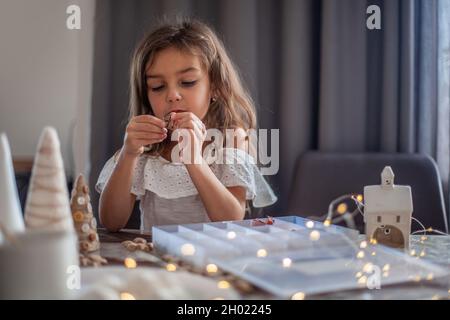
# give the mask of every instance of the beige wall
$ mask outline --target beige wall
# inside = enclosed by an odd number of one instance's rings
[[[41,130],[45,126],[50,125],[55,127],[59,134],[66,171],[69,173],[82,171],[86,173],[88,169],[87,157],[88,143],[89,115],[91,96],[92,76],[93,25],[95,1],[87,0],[0,0],[0,130],[7,133],[14,157],[33,157]],[[67,30],[66,25],[66,9],[71,3],[81,6],[81,30]]]

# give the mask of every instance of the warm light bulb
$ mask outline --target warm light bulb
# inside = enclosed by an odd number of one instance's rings
[[[284,258],[282,262],[283,266],[283,267],[287,268],[291,266],[292,262],[293,261],[289,258]]]
[[[310,236],[310,240],[315,241],[319,240],[320,238],[320,232],[316,230],[312,230],[314,231],[311,231]]]
[[[304,300],[305,298],[305,293],[301,292],[296,292],[298,293],[293,294],[291,298],[291,300]]]
[[[257,252],[257,257],[266,257],[267,255],[267,251],[264,249],[259,249]]]
[[[123,300],[136,300],[134,296],[131,294],[127,292],[122,292],[120,295],[120,299]]]
[[[214,264],[208,264],[206,267],[206,271],[209,273],[216,273],[218,271],[218,267]]]
[[[371,263],[366,263],[363,268],[363,271],[366,273],[371,273],[373,269],[373,264]]]
[[[170,272],[172,272],[176,271],[177,268],[175,264],[171,263],[168,263],[166,266],[166,270]]]
[[[195,248],[192,244],[188,243],[181,245],[181,251],[182,255],[187,256],[191,256],[195,254]]]
[[[363,249],[367,247],[367,241],[362,241],[360,244],[360,248]]]
[[[227,233],[227,238],[230,239],[235,239],[236,237],[236,233],[233,231],[231,231]]]
[[[217,288],[224,289],[228,289],[230,287],[230,283],[228,281],[222,280],[220,281],[219,281],[217,285],[219,287]]]
[[[137,267],[137,261],[132,258],[128,257],[124,260],[124,264],[126,268],[128,268],[133,269]]]
[[[312,229],[314,226],[314,222],[312,221],[307,221],[306,223],[306,227],[310,229]]]
[[[362,202],[363,200],[363,196],[360,194],[358,194],[356,198],[358,202]]]
[[[342,204],[339,204],[337,208],[337,212],[342,215],[342,214],[346,213],[348,208],[346,204],[344,203],[340,203]]]
[[[367,277],[365,276],[363,276],[358,279],[358,284],[363,285],[365,285],[367,281]]]
[[[327,227],[329,227],[331,224],[331,220],[330,219],[326,219],[324,222],[324,226]]]
[[[365,255],[363,251],[359,251],[357,254],[357,258],[360,259],[364,258]]]
[[[390,269],[390,265],[388,264],[386,264],[384,265],[382,270],[385,272],[388,272]]]

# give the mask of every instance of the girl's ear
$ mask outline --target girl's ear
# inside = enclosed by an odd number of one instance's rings
[[[217,88],[211,87],[211,102],[215,102],[217,101],[218,93],[216,89]]]
[[[212,89],[210,93],[210,102],[212,103],[217,101],[217,96],[215,90]]]

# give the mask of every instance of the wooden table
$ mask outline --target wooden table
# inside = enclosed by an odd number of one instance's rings
[[[425,281],[388,286],[384,286],[379,290],[362,289],[341,291],[306,297],[312,299],[450,299],[450,277],[444,279],[435,279],[432,281]],[[110,233],[103,229],[99,229],[99,235],[101,243],[100,255],[107,259],[109,265],[118,265],[123,264],[125,258],[130,257],[136,260],[138,265],[151,267],[162,268],[166,266],[167,257],[160,257],[152,252],[143,254],[140,252],[130,252],[120,243],[126,240],[132,240],[137,237],[141,237],[151,242],[151,234],[142,233],[138,230],[125,230],[115,233]],[[420,252],[425,249],[426,254],[422,259],[433,262],[446,268],[450,268],[450,236],[426,236],[429,238],[422,243],[419,236],[411,236],[411,249]],[[225,273],[221,273],[215,276],[217,278],[223,278],[229,281],[238,291],[242,296],[243,299],[273,299],[274,297],[270,294],[249,284],[245,281]],[[193,272],[202,274],[207,276],[205,271],[192,269],[192,266],[180,263],[180,268]]]

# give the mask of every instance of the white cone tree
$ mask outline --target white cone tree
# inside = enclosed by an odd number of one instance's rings
[[[4,237],[3,233],[13,234],[23,232],[25,229],[17,188],[12,161],[10,148],[6,134],[2,133],[0,135],[0,243],[4,242]]]
[[[67,186],[62,157],[60,150],[60,145],[57,133],[55,129],[51,127],[45,127],[41,135],[33,165],[32,173],[25,209],[25,220],[27,228],[35,228],[53,230],[73,230],[74,227],[71,215]]]

